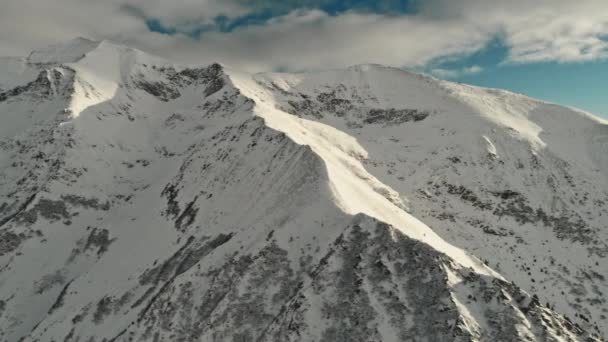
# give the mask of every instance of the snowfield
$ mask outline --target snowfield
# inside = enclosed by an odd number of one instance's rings
[[[608,122],[590,114],[503,91],[457,84],[378,65],[363,65],[325,72],[248,74],[217,64],[202,66],[178,65],[128,47],[79,39],[32,52],[27,58],[0,58],[0,341],[571,341],[603,341],[608,332]]]

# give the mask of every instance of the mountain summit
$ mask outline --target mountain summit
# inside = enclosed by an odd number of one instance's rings
[[[591,115],[508,92],[457,84],[378,65],[364,65],[324,72],[248,74],[219,65],[182,66],[113,42],[80,39],[32,52],[27,58],[0,59],[0,341],[600,341],[608,334],[608,123]]]

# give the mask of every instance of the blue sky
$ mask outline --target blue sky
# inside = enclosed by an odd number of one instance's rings
[[[608,61],[603,59],[593,61],[565,63],[561,62],[549,61],[530,63],[504,63],[508,53],[501,41],[497,39],[482,50],[476,53],[458,58],[452,61],[437,64],[431,67],[444,68],[448,70],[459,70],[475,64],[483,70],[476,73],[455,75],[446,79],[463,83],[495,88],[505,89],[548,101],[576,107],[608,118]]]
[[[442,78],[465,83],[506,89],[554,102],[577,107],[608,117],[608,104],[605,81],[608,77],[608,1],[601,0],[338,0],[57,0],[48,3],[36,0],[5,0],[0,11],[0,55],[25,55],[35,48],[81,36],[93,39],[110,39],[181,62],[203,64],[217,61],[251,72],[278,70],[300,71],[339,68],[361,63],[376,63],[424,72]]]
[[[377,14],[394,16],[410,14],[416,14],[418,5],[414,1],[408,0],[383,0],[379,1],[365,0],[314,0],[310,1],[292,0],[273,1],[263,0],[237,0],[238,3],[248,6],[249,10],[245,13],[232,17],[222,14],[218,14],[212,18],[211,22],[190,28],[181,32],[198,39],[202,34],[213,31],[230,32],[247,26],[258,25],[265,25],[269,20],[286,15],[293,11],[316,10],[322,11],[331,16],[339,16],[348,12],[355,12],[365,14]],[[146,23],[151,31],[172,35],[176,34],[180,31],[176,26],[166,25],[158,18],[148,17]],[[137,11],[137,6],[130,7]]]

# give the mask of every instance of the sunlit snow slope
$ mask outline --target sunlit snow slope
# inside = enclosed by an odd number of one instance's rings
[[[32,52],[28,58],[0,58],[0,341],[59,341],[598,341],[608,334],[608,262],[608,123],[590,115],[503,91],[468,87],[376,65],[357,66],[342,70],[299,74],[245,74],[217,64],[206,66],[181,66],[114,43],[77,40]]]

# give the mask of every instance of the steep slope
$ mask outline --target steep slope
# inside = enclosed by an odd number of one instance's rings
[[[403,196],[402,200],[409,212],[426,223],[445,240],[485,260],[507,278],[569,315],[578,317],[581,323],[588,321],[605,334],[608,313],[606,307],[607,242],[608,186],[606,167],[608,160],[608,123],[590,115],[503,91],[459,85],[380,66],[368,65],[339,71],[297,75],[287,74],[257,75],[257,80],[275,99],[275,106],[304,120],[314,120],[331,126],[353,137],[367,153],[363,163],[368,171],[384,184]]]
[[[604,293],[595,295],[601,303],[590,307],[570,303],[604,290],[603,250],[606,238],[600,215],[606,210],[584,207],[606,197],[605,123],[555,106],[535,113],[543,104],[522,97],[450,84],[375,66],[363,66],[340,71],[300,75],[272,74],[251,76],[215,65],[200,67],[178,66],[127,47],[79,39],[32,53],[23,67],[37,70],[37,75],[0,73],[0,84],[10,84],[0,95],[0,339],[43,341],[269,341],[536,340],[577,341],[605,332],[607,325],[600,317]],[[533,222],[526,206],[542,205],[546,197],[564,195],[542,187],[544,183],[521,183],[546,177],[549,166],[554,174],[572,176],[572,189],[554,183],[555,191],[590,191],[584,204],[563,199],[565,209],[575,211],[589,228],[553,220],[554,210]],[[542,272],[542,280],[556,282],[546,291],[532,286],[505,244],[518,238],[529,240],[515,251],[526,262],[548,256],[571,270],[558,277]],[[535,128],[550,120],[551,111],[575,122],[568,150]],[[540,160],[538,169],[523,161],[531,176],[519,179],[506,165],[523,151]],[[560,289],[577,290],[572,282],[585,274],[592,276],[577,283],[587,293],[569,293],[552,308],[543,304]],[[499,274],[476,257],[487,258],[493,251],[502,257]],[[557,248],[588,252],[590,257],[570,258]],[[497,231],[512,229],[513,235],[487,235],[481,224]],[[553,167],[564,160],[589,164]],[[445,129],[452,137],[430,136]],[[490,108],[508,107],[498,114],[485,109]],[[484,244],[490,236],[498,247]],[[468,192],[473,183],[481,194]]]

